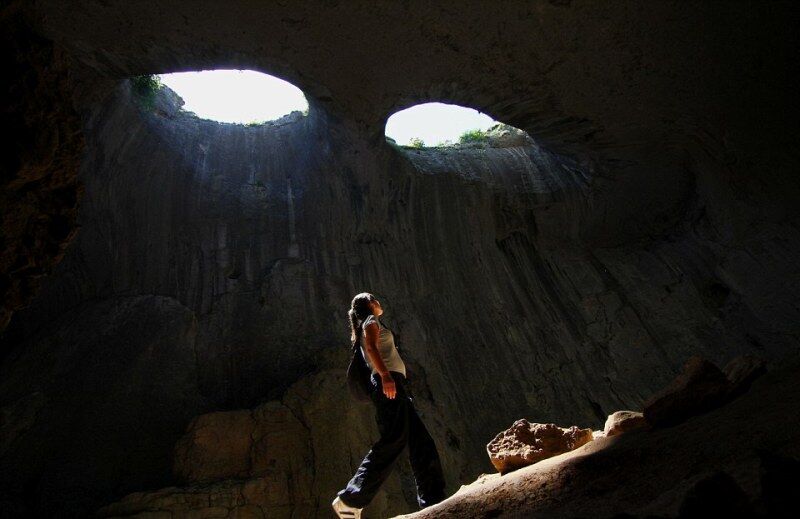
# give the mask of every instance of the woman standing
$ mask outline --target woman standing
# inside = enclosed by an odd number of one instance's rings
[[[441,464],[435,443],[415,410],[406,386],[406,367],[397,350],[392,332],[383,326],[379,319],[383,312],[380,302],[370,293],[364,292],[355,296],[348,311],[351,328],[351,340],[358,343],[371,371],[372,390],[370,396],[375,406],[380,438],[372,447],[345,488],[337,493],[332,505],[339,518],[360,518],[362,508],[369,504],[390,473],[399,455],[407,444],[409,448],[409,456],[417,488],[417,500],[421,509],[444,500],[445,486]]]

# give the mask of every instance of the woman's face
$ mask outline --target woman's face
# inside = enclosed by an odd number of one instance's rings
[[[379,316],[383,314],[383,309],[378,299],[373,299],[369,304],[372,315]]]

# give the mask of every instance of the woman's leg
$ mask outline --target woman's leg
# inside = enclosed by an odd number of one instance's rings
[[[410,460],[417,487],[417,498],[420,508],[425,508],[441,501],[445,498],[445,483],[439,455],[434,441],[410,401],[409,412],[409,436],[408,443]]]
[[[397,393],[395,399],[390,399],[383,394],[382,387],[378,380],[376,390],[371,393],[376,409],[376,420],[380,434],[380,438],[373,446],[363,460],[345,489],[338,492],[339,496],[347,505],[361,509],[371,502],[380,487],[388,477],[396,461],[408,442],[409,432],[409,414],[410,403],[400,382],[396,383]]]

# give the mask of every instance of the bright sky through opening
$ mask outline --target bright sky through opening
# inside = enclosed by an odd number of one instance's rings
[[[177,93],[185,102],[183,109],[194,113],[201,118],[230,123],[245,123],[265,121],[277,119],[295,110],[304,111],[308,109],[308,103],[302,91],[290,83],[273,76],[249,70],[211,70],[206,71],[165,74],[159,76],[161,82]]]
[[[393,139],[400,145],[409,145],[412,138],[419,138],[428,146],[433,146],[441,144],[445,141],[458,142],[460,135],[467,131],[476,129],[485,130],[498,123],[490,117],[476,110],[456,105],[435,102],[417,105],[393,114],[386,123],[385,134]]]

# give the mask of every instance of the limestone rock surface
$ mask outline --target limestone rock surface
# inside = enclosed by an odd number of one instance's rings
[[[16,517],[86,516],[90,514],[69,511],[99,508],[94,503],[110,502],[111,491],[125,493],[171,484],[171,450],[193,416],[192,410],[206,406],[197,386],[195,362],[196,315],[171,297],[145,295],[100,299],[73,308],[41,331],[51,339],[17,353],[11,370],[8,364],[0,364],[0,412],[3,420],[0,426],[0,504],[5,496],[16,494],[35,482],[36,488],[58,488],[66,485],[79,490],[67,493],[47,511],[22,508]]]
[[[649,425],[641,412],[625,410],[618,411],[609,415],[605,423],[603,433],[607,437],[614,436],[628,432],[647,428]]]
[[[591,429],[581,429],[576,426],[561,428],[554,424],[529,423],[525,418],[516,421],[509,429],[501,432],[488,444],[486,448],[492,463],[499,472],[503,474],[554,456],[573,450],[591,441],[593,437]]]
[[[0,333],[5,329],[14,312],[28,304],[39,289],[42,278],[50,273],[63,257],[67,246],[77,233],[77,215],[84,187],[77,177],[85,144],[79,116],[71,102],[73,87],[69,82],[70,58],[63,50],[34,31],[21,12],[25,2],[11,1],[0,6],[0,60],[4,73],[0,91],[3,101],[0,131],[4,137],[2,158],[0,162]]]
[[[281,400],[268,401],[252,409],[208,413],[194,418],[174,448],[174,473],[179,485],[152,491],[135,492],[101,508],[96,515],[102,517],[135,517],[144,519],[159,514],[169,517],[225,517],[308,518],[329,516],[329,502],[346,483],[372,443],[378,437],[371,410],[352,402],[344,388],[344,370],[330,370],[303,377],[289,388]],[[410,505],[401,488],[401,479],[411,478],[408,460],[401,460],[398,471],[391,476],[365,511],[365,517],[385,517],[407,510]],[[341,421],[332,421],[327,414],[330,409],[338,409]]]
[[[251,412],[244,410],[206,414],[193,419],[186,434],[176,444],[173,469],[176,476],[186,482],[205,482],[214,480],[249,476],[251,464],[252,436],[255,426]]]
[[[295,500],[287,490],[285,482],[270,476],[228,480],[202,485],[197,484],[184,487],[168,487],[152,492],[140,492],[127,495],[120,501],[106,506],[97,511],[96,517],[106,518],[167,519],[171,518],[196,519],[224,518],[237,519],[263,519],[267,518],[284,519],[302,519],[318,517],[316,508],[313,503]]]
[[[302,493],[308,494],[313,473],[311,465],[312,458],[309,431],[294,415],[291,410],[278,401],[270,401],[252,410],[242,410],[212,413],[199,416],[192,420],[185,435],[176,443],[173,470],[178,481],[189,483],[203,483],[233,478],[243,478],[261,476],[268,473],[281,473],[297,487],[289,492],[300,502]]]
[[[723,404],[747,391],[752,382],[766,372],[764,360],[749,354],[733,358],[721,372],[714,364],[698,356],[694,356],[687,360],[682,371],[671,384],[650,398],[645,404],[643,416],[651,425],[658,426],[673,425],[694,415],[702,413]]]
[[[796,410],[800,397],[800,362],[782,369],[772,370],[754,382],[750,391],[720,407],[676,426],[618,438],[599,438],[575,450],[504,475],[482,476],[442,502],[419,512],[401,516],[405,519],[484,519],[488,517],[537,519],[590,517],[606,519],[628,517],[644,518],[741,517],[756,518],[793,517],[796,503],[796,475],[800,467],[800,414]],[[743,428],[742,417],[747,418],[747,426]]]
[[[749,387],[755,379],[763,375],[766,371],[766,365],[763,359],[752,355],[744,355],[735,358],[726,365],[723,370],[730,384],[729,393],[729,397],[734,397],[746,392]]]
[[[705,412],[723,403],[727,398],[730,386],[727,378],[714,364],[699,356],[694,356],[686,361],[681,372],[670,385],[649,399],[645,404],[643,414],[646,420],[653,426],[667,426],[676,424],[691,416]]]

